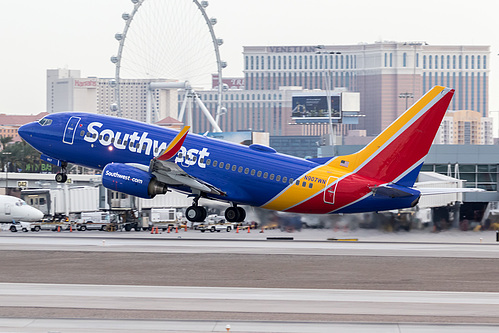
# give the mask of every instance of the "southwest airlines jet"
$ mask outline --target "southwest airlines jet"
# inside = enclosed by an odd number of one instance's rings
[[[257,144],[246,146],[188,133],[188,127],[178,131],[131,120],[95,114],[72,112],[51,114],[35,122],[24,125],[19,130],[20,136],[42,154],[42,159],[63,167],[56,177],[57,182],[66,182],[66,164],[72,163],[102,170],[102,184],[109,189],[144,198],[152,198],[158,194],[164,194],[171,189],[193,196],[193,204],[186,211],[187,218],[192,222],[205,221],[206,209],[198,204],[200,197],[230,203],[224,214],[229,222],[243,221],[247,213],[238,205],[250,205],[272,210],[309,214],[352,213],[400,209],[416,206],[422,193],[413,186],[454,93],[453,89],[435,86],[362,150],[351,155],[307,160],[278,153],[272,148]]]

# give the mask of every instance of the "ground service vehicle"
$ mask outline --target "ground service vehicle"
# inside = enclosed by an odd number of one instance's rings
[[[111,213],[96,211],[98,212],[85,212],[81,213],[81,218],[76,221],[76,229],[80,231],[93,230],[99,230],[106,231],[113,224],[115,224],[119,221],[116,215]]]

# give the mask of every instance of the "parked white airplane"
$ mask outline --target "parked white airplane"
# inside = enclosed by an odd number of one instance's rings
[[[5,195],[0,195],[0,222],[11,222],[16,221],[31,222],[38,221],[42,219],[44,214],[39,210],[35,208],[30,206],[23,200],[16,197]]]

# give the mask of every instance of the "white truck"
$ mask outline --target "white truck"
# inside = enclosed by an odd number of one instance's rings
[[[226,223],[224,216],[220,216],[213,214],[214,215],[210,215],[206,218],[205,222],[199,224],[194,227],[195,230],[198,230],[202,232],[208,231],[213,232],[219,232],[224,231],[229,232],[236,227],[231,223]]]
[[[96,211],[94,212],[82,212],[80,218],[76,220],[76,228],[78,231],[95,230],[99,230],[103,231],[110,230],[110,226],[118,222],[118,217],[114,214],[106,212]]]
[[[32,227],[31,223],[27,222],[21,222],[15,221],[9,226],[9,230],[12,232],[22,231],[23,232],[27,232],[31,230],[34,231],[38,231],[41,229]]]

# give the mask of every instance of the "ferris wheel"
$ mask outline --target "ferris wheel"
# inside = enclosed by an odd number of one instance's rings
[[[192,104],[196,103],[210,122],[214,131],[221,131],[218,125],[219,117],[225,111],[221,104],[223,91],[222,70],[227,64],[220,59],[219,46],[223,45],[223,40],[215,37],[214,26],[218,21],[214,18],[209,18],[206,12],[208,1],[188,0],[131,0],[134,9],[129,13],[122,14],[125,24],[123,31],[114,36],[119,42],[118,54],[110,59],[116,66],[114,79],[111,83],[114,87],[115,102],[111,105],[111,110],[116,112],[118,116],[122,116],[121,101],[123,97],[119,90],[123,90],[122,82],[126,79],[132,79],[151,80],[147,92],[147,121],[151,122],[154,113],[153,106],[154,91],[160,89],[178,90],[185,89],[185,98],[177,118],[181,122],[186,115],[186,124],[192,123]],[[195,89],[208,89],[212,87],[213,73],[217,82],[217,104],[215,119],[203,104]]]

